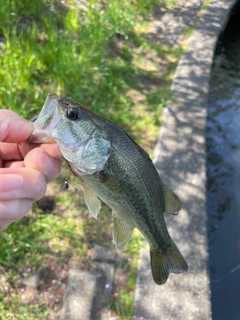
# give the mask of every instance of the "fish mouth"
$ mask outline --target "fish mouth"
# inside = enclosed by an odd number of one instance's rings
[[[54,128],[60,119],[60,118],[57,106],[58,106],[59,97],[54,94],[48,94],[48,95],[45,102],[39,115],[34,123],[34,129],[32,133],[28,139],[29,142],[34,143],[54,143],[55,141],[51,134],[52,129]]]

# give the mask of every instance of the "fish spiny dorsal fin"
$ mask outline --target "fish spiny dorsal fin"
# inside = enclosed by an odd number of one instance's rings
[[[96,219],[97,219],[97,216],[101,208],[101,202],[97,197],[93,191],[85,186],[83,186],[84,190],[84,199],[87,206],[89,210],[91,215]]]
[[[113,219],[114,221],[112,235],[113,233],[113,241],[117,248],[121,250],[125,248],[131,237],[134,229],[131,225],[124,220],[119,217],[114,211],[113,214]]]
[[[165,212],[169,214],[177,215],[181,208],[181,202],[180,200],[175,193],[171,190],[165,185],[163,185],[164,194],[165,198]]]

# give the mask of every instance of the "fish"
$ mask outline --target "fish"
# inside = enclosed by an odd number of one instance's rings
[[[164,219],[164,214],[177,215],[181,208],[181,202],[177,195],[163,183],[154,165],[147,152],[143,149],[122,129],[114,123],[102,116],[93,112],[71,98],[67,97],[59,97],[54,94],[49,94],[34,124],[34,129],[29,139],[32,143],[57,143],[72,173],[77,176],[83,185],[85,202],[91,215],[96,219],[101,208],[102,202],[109,206],[112,211],[113,225],[112,231],[113,241],[118,249],[123,250],[127,245],[136,227],[149,243],[152,275],[156,284],[160,285],[166,282],[170,273],[178,274],[188,270],[187,263],[169,234]]]

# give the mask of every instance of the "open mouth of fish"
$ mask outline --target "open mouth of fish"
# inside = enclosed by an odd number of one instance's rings
[[[59,97],[53,94],[49,94],[45,102],[39,115],[30,120],[34,122],[35,127],[31,135],[28,139],[29,142],[36,143],[54,143],[55,139],[51,136],[51,133],[53,129],[58,123],[60,120],[60,116],[57,108],[56,107],[58,103]]]

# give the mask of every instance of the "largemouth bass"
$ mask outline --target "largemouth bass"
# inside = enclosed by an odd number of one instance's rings
[[[62,97],[50,94],[47,99],[35,123],[35,128],[30,138],[30,142],[39,143],[55,141],[58,145],[71,170],[81,181],[84,188],[84,196],[85,202],[92,216],[96,219],[101,207],[101,201],[105,203],[112,209],[113,219],[113,241],[118,249],[124,249],[132,235],[134,228],[138,228],[148,242],[150,247],[151,264],[153,279],[158,284],[165,284],[170,273],[180,273],[188,269],[186,262],[168,232],[164,220],[164,213],[176,215],[181,208],[181,203],[179,199],[161,180],[149,156],[128,134],[115,124],[105,118],[90,111],[77,102],[70,98]]]

